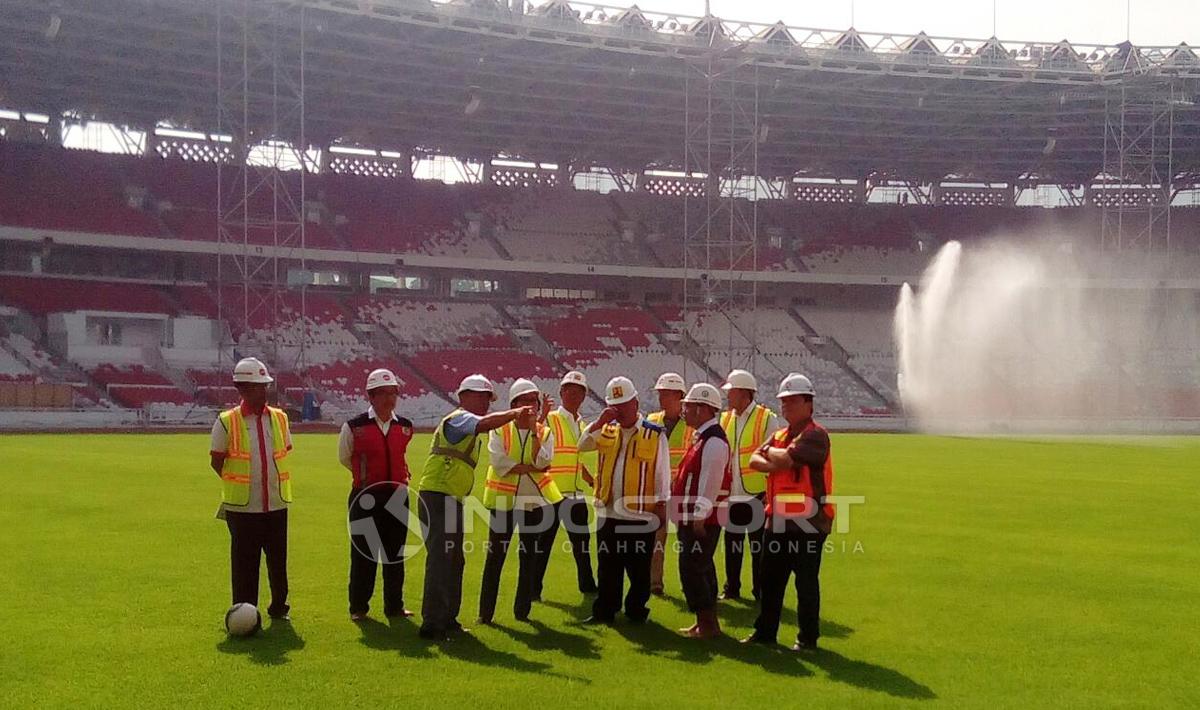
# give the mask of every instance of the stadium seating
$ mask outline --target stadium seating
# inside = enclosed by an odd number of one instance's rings
[[[135,313],[173,314],[175,309],[171,302],[157,287],[138,283],[119,283],[48,277],[18,276],[0,276],[0,303],[11,305],[37,315],[82,310]]]
[[[382,295],[362,296],[348,300],[359,322],[375,324],[384,327],[398,342],[414,348],[431,347],[457,343],[474,345],[478,347],[511,348],[512,342],[501,327],[501,319],[494,307],[488,304],[469,302],[443,302],[421,299],[412,299]]]

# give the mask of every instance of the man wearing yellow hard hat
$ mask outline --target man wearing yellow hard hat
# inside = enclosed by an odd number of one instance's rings
[[[287,561],[288,527],[288,506],[292,499],[291,476],[287,464],[292,445],[288,418],[285,411],[267,405],[267,387],[273,380],[264,364],[256,358],[243,358],[234,367],[233,381],[241,399],[239,405],[220,413],[211,431],[210,464],[222,481],[222,503],[217,516],[225,520],[230,536],[232,602],[258,605],[260,562],[265,555],[271,598],[268,615],[275,620],[289,620]]]

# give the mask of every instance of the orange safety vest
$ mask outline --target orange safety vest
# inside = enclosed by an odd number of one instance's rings
[[[772,472],[767,477],[767,491],[765,501],[765,511],[768,516],[810,519],[816,515],[820,501],[814,501],[813,472],[807,464],[797,464],[791,468]],[[821,473],[826,497],[833,494],[833,474],[832,453],[826,457]],[[770,446],[777,448],[787,448],[794,439],[788,437],[788,427],[779,430],[771,437]],[[834,505],[825,502],[819,508],[825,520],[832,522],[834,515]],[[817,423],[811,419],[799,435],[815,429],[825,430]]]

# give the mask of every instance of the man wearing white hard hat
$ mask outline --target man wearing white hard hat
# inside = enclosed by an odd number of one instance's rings
[[[683,402],[685,420],[696,432],[673,475],[669,510],[678,530],[680,582],[690,611],[696,614],[696,624],[679,631],[690,638],[710,638],[720,635],[721,631],[717,613],[718,585],[714,556],[720,535],[718,507],[728,495],[731,482],[730,448],[717,416],[722,407],[722,397],[716,387],[706,383],[692,385]]]
[[[344,423],[340,432],[338,448],[339,461],[351,474],[352,485],[348,500],[350,533],[349,612],[353,622],[366,619],[374,589],[377,567],[382,564],[384,614],[388,617],[409,617],[413,615],[404,605],[404,553],[408,530],[408,485],[410,474],[405,458],[407,448],[413,436],[413,422],[395,413],[400,383],[394,373],[387,369],[376,369],[368,374],[365,387],[369,406],[367,410]]]
[[[543,396],[535,383],[522,377],[513,382],[509,391],[509,406],[523,411],[516,420],[490,432],[488,448],[490,461],[485,480],[483,502],[489,513],[489,530],[479,603],[479,624],[490,625],[493,621],[503,567],[514,531],[518,531],[518,579],[513,608],[514,617],[522,622],[528,620],[534,598],[538,572],[543,566],[541,560],[550,553],[550,537],[556,529],[553,517],[554,507],[563,498],[549,470],[554,450],[554,437],[545,425],[545,418],[553,405],[553,399]]]
[[[793,650],[801,652],[816,651],[819,636],[820,600],[819,574],[823,547],[832,525],[835,507],[825,501],[833,492],[833,469],[828,432],[813,419],[814,388],[810,380],[802,374],[792,372],[782,380],[778,394],[787,427],[780,429],[753,455],[750,465],[768,475],[765,507],[767,520],[762,559],[762,599],[754,633],[743,642],[775,645],[787,584],[792,573],[796,578],[798,624],[799,630]]]
[[[239,405],[220,413],[211,430],[210,465],[222,480],[222,504],[217,516],[225,520],[230,536],[232,602],[258,605],[258,596],[261,558],[265,557],[271,596],[268,615],[275,620],[289,620],[287,564],[288,506],[292,499],[291,475],[287,465],[292,445],[288,418],[285,411],[267,405],[268,386],[273,380],[264,364],[256,358],[243,358],[234,367],[233,381],[241,400]]]
[[[584,372],[570,371],[562,378],[559,388],[559,406],[547,415],[547,424],[554,437],[554,450],[549,472],[563,497],[556,507],[555,515],[556,525],[548,540],[552,546],[559,524],[566,529],[575,564],[579,591],[585,594],[594,594],[597,589],[591,563],[591,534],[590,523],[591,507],[586,493],[593,487],[594,454],[587,454],[579,451],[579,439],[587,424],[580,415],[579,410],[587,396],[588,386]],[[534,592],[535,600],[540,598],[544,579],[550,555],[545,555],[538,574]]]
[[[650,571],[656,530],[665,523],[665,504],[669,496],[670,467],[667,436],[661,426],[646,421],[639,413],[638,393],[629,378],[615,377],[608,382],[605,392],[606,408],[595,422],[586,429],[580,440],[580,450],[597,450],[596,488],[598,591],[588,623],[612,623],[622,607],[622,594],[625,577],[629,578],[629,591],[624,597],[624,614],[633,622],[643,622],[649,617]]]
[[[437,424],[418,486],[419,511],[421,523],[426,532],[426,563],[420,637],[430,640],[444,640],[449,634],[465,631],[457,618],[461,607],[462,579],[465,562],[463,547],[463,501],[474,488],[476,468],[483,443],[481,436],[514,420],[519,416],[532,417],[536,415],[534,407],[517,408],[488,414],[491,404],[496,398],[494,384],[480,373],[464,377],[455,393],[460,405]]]
[[[762,507],[766,477],[749,466],[751,456],[779,426],[774,413],[770,409],[755,401],[758,388],[755,376],[746,370],[736,369],[730,372],[722,388],[726,393],[728,409],[722,413],[720,422],[731,446],[732,486],[724,528],[725,580],[722,599],[740,599],[743,552],[748,546],[751,559],[752,593],[755,599],[760,598],[760,559],[762,539]]]
[[[661,375],[654,384],[660,409],[648,415],[647,420],[664,428],[667,436],[671,470],[676,471],[692,439],[695,432],[684,420],[683,411],[683,403],[687,388],[683,379],[678,373],[668,372]],[[653,594],[661,596],[664,592],[663,578],[664,556],[668,529],[665,525],[660,527],[657,533],[651,571],[651,590]]]

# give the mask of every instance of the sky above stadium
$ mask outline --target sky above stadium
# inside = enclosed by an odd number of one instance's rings
[[[1127,0],[995,0],[995,35],[1004,40],[1057,41],[1065,38],[1077,43],[1115,44],[1128,38],[1140,45],[1175,45],[1184,40],[1193,46],[1200,44],[1200,0],[1130,0],[1127,32]],[[724,19],[771,23],[779,19],[790,25],[826,29],[845,29],[853,24],[859,31],[913,34],[922,30],[931,35],[983,38],[993,35],[993,0],[710,0],[713,14]],[[644,10],[702,16],[705,0],[638,0]],[[611,0],[606,4],[622,5]]]

